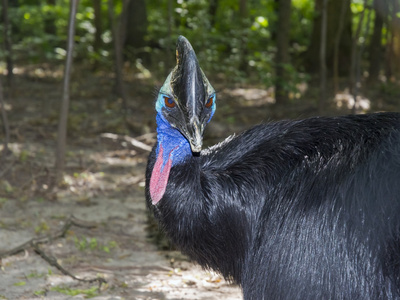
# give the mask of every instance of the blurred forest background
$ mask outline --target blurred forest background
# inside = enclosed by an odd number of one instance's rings
[[[210,0],[163,0],[1,0],[0,45],[0,94],[4,141],[3,152],[7,152],[9,141],[22,141],[27,137],[54,141],[58,135],[56,158],[57,182],[64,168],[65,136],[83,139],[106,132],[134,136],[149,134],[155,129],[152,102],[154,86],[160,86],[175,63],[175,41],[179,35],[184,35],[191,41],[203,69],[219,93],[219,113],[211,130],[211,137],[220,138],[254,123],[272,119],[304,117],[317,114],[331,114],[356,113],[383,110],[400,110],[400,0]],[[73,43],[67,45],[68,35]],[[38,134],[31,134],[35,127]],[[227,131],[222,126],[231,126]]]
[[[62,265],[80,276],[104,276],[109,282],[100,288],[86,283],[61,285],[57,278],[61,274],[52,274],[44,261],[38,263],[38,255],[20,256],[1,248],[0,299],[15,299],[59,293],[70,295],[100,293],[138,299],[144,295],[160,300],[165,293],[180,292],[175,297],[189,299],[209,299],[240,299],[240,290],[227,285],[220,277],[211,276],[204,280],[192,266],[178,269],[183,259],[171,256],[170,245],[160,239],[153,223],[148,222],[144,202],[145,168],[148,154],[155,141],[155,124],[154,101],[156,91],[175,64],[175,41],[180,34],[186,36],[196,51],[200,65],[217,92],[217,112],[206,129],[205,144],[210,145],[257,123],[285,118],[302,118],[315,115],[332,115],[381,111],[400,111],[400,0],[96,0],[0,0],[0,108],[1,112],[0,149],[0,238],[5,241],[3,248],[25,243],[32,236],[47,236],[71,215],[97,223],[97,229],[76,229],[65,232],[57,246],[51,244],[52,238],[47,238],[42,250],[55,256]],[[158,242],[158,248],[148,241],[150,235]],[[158,254],[160,249],[168,252],[165,257]],[[188,287],[194,294],[193,298],[188,298]]]
[[[21,139],[23,127],[41,126],[41,136],[49,139],[58,137],[56,159],[57,181],[64,168],[65,140],[66,135],[81,137],[106,132],[136,136],[155,131],[152,102],[154,86],[160,86],[175,63],[175,42],[178,35],[184,35],[191,41],[203,69],[219,93],[219,116],[213,129],[217,138],[254,123],[272,119],[304,117],[317,114],[337,114],[400,109],[400,0],[210,0],[163,0],[1,0],[0,71],[1,87],[0,94],[5,150],[9,141]],[[218,122],[232,127],[226,132],[218,131]],[[72,44],[67,45],[69,20],[74,20],[70,32]],[[69,53],[72,69],[67,63]],[[68,80],[71,73],[71,85]]]
[[[150,0],[80,0],[76,17],[75,48],[74,53],[76,64],[94,72],[112,72],[116,58],[121,55],[124,77],[128,80],[133,77],[162,79],[174,65],[173,53],[176,39],[181,33],[190,40],[207,75],[227,84],[250,84],[276,89],[272,96],[278,104],[299,101],[305,91],[304,83],[311,89],[320,87],[322,77],[327,76],[325,101],[329,102],[337,93],[347,89],[352,94],[357,94],[356,89],[376,88],[381,93],[396,93],[400,74],[400,2],[396,0],[264,0],[259,1],[245,0],[177,0],[154,1]],[[17,74],[25,72],[27,67],[40,65],[43,72],[36,70],[37,76],[46,76],[48,70],[63,66],[66,55],[66,43],[70,0],[2,0],[1,31],[1,73],[7,76],[7,84],[11,83],[13,70]],[[118,40],[116,48],[112,40]]]

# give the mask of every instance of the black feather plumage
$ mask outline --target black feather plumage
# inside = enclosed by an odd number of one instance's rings
[[[203,151],[199,157],[192,156],[172,168],[165,195],[157,206],[149,205],[165,231],[184,253],[205,267],[214,269],[243,286],[244,299],[400,299],[400,115],[395,112],[356,116],[311,118],[299,121],[284,121],[257,126],[220,144]],[[155,149],[150,156],[147,171],[147,188],[155,159]],[[145,195],[150,199],[148,187]]]
[[[148,205],[169,237],[183,252],[206,268],[213,268],[243,287],[244,299],[400,299],[400,113],[388,113],[335,117],[318,117],[295,121],[284,121],[256,126],[215,146],[196,154],[201,148],[203,131],[216,109],[215,91],[200,68],[193,49],[185,37],[178,37],[177,66],[169,75],[161,88],[156,100],[157,122],[157,143],[150,155],[146,175],[146,197]]]

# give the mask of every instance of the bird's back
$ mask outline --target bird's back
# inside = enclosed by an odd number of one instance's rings
[[[400,297],[400,114],[371,114],[371,115],[330,118],[314,118],[286,124],[260,144],[255,152],[260,152],[263,159],[256,164],[270,167],[265,175],[271,180],[260,204],[255,228],[246,258],[246,274],[242,277],[246,299],[399,299]],[[262,130],[268,130],[269,126],[264,126]]]
[[[204,266],[213,268],[242,285],[246,299],[382,299],[399,298],[400,279],[400,114],[384,113],[368,115],[324,118],[313,118],[297,121],[285,121],[257,126],[216,146],[202,152],[201,156],[188,158],[185,162],[172,168],[166,192],[163,199],[155,209],[156,215],[171,238],[184,252]],[[148,171],[149,175],[153,166],[150,161]]]

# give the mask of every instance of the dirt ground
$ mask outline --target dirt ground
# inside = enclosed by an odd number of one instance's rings
[[[0,275],[0,299],[83,299],[87,298],[104,299],[241,299],[241,294],[238,288],[227,283],[217,274],[204,271],[175,251],[161,251],[148,238],[147,225],[147,213],[143,193],[143,175],[146,162],[146,154],[130,156],[129,151],[122,152],[106,151],[93,152],[89,151],[84,154],[88,162],[97,160],[97,166],[73,176],[66,175],[68,188],[58,191],[56,201],[35,197],[24,200],[2,198],[0,214],[1,225],[0,238],[2,242],[1,251],[10,249],[34,237],[56,232],[64,225],[70,215],[96,225],[95,228],[72,227],[65,237],[40,246],[46,253],[57,258],[57,262],[79,278],[89,278],[102,277],[108,282],[99,288],[98,283],[81,283],[65,275],[50,265],[31,249],[3,259]]]
[[[153,88],[158,82],[134,80],[127,87],[129,98],[129,111],[126,124],[121,112],[121,102],[112,95],[112,79],[102,75],[73,81],[68,129],[67,165],[62,186],[50,191],[53,177],[54,155],[61,85],[60,72],[47,74],[45,69],[39,67],[24,71],[15,78],[14,87],[11,93],[6,89],[6,107],[11,129],[11,155],[0,157],[0,254],[32,239],[55,234],[63,227],[71,215],[80,220],[94,224],[94,228],[71,227],[64,236],[40,245],[40,249],[71,273],[80,278],[103,278],[108,282],[100,286],[97,282],[87,283],[74,280],[44,260],[32,247],[1,260],[0,283],[0,299],[204,299],[241,299],[241,292],[239,288],[226,282],[219,274],[203,270],[197,265],[189,261],[165,241],[154,242],[154,226],[150,226],[144,198],[144,172],[147,161],[148,151],[136,148],[123,136],[130,135],[151,147],[155,141],[155,129],[153,99]],[[215,121],[213,133],[208,138],[210,144],[236,128],[232,119],[227,126]],[[223,103],[221,111],[229,115],[229,105]]]
[[[56,258],[57,263],[79,278],[103,278],[108,282],[104,284],[81,282],[61,273],[58,269],[48,263],[31,248],[2,259],[0,274],[0,299],[142,299],[242,299],[240,288],[227,282],[218,274],[204,270],[187,259],[167,243],[153,238],[158,235],[149,219],[144,197],[144,172],[147,160],[148,151],[135,147],[126,136],[130,136],[151,147],[155,141],[155,129],[153,93],[154,87],[162,83],[155,80],[136,77],[128,78],[126,84],[129,110],[125,121],[121,112],[122,102],[112,94],[113,79],[106,74],[87,74],[78,70],[73,77],[68,132],[67,165],[62,186],[51,190],[54,158],[62,72],[39,66],[22,70],[18,69],[12,92],[6,94],[6,106],[11,128],[11,155],[0,159],[0,254],[34,238],[55,234],[63,227],[71,215],[95,226],[90,228],[72,226],[64,236],[40,245],[40,249],[50,256]],[[217,83],[214,87],[219,91],[217,113],[206,131],[205,144],[212,144],[235,132],[239,132],[253,124],[284,117],[304,117],[315,114],[315,104],[299,102],[295,106],[277,110],[272,109],[271,91],[260,88],[227,87]],[[2,131],[0,138],[5,138]]]

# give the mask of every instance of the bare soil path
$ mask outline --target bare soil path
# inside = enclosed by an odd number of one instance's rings
[[[33,238],[50,235],[60,230],[71,215],[81,220],[95,224],[94,228],[71,227],[64,238],[60,238],[40,246],[43,251],[56,258],[58,263],[79,278],[103,277],[107,282],[99,287],[98,283],[85,283],[74,280],[46,262],[32,249],[1,259],[0,276],[0,299],[110,299],[242,299],[240,288],[228,283],[217,274],[203,270],[171,247],[161,249],[149,238],[148,217],[144,196],[144,173],[148,152],[136,149],[123,139],[117,140],[101,137],[106,132],[142,137],[141,141],[151,146],[154,141],[154,116],[151,96],[152,84],[137,85],[129,90],[133,98],[129,121],[131,134],[127,132],[120,111],[120,103],[110,96],[112,81],[102,77],[93,77],[73,86],[70,112],[67,163],[63,186],[49,194],[51,174],[54,163],[54,145],[60,94],[60,80],[49,78],[41,79],[28,77],[17,77],[16,88],[6,107],[11,124],[12,156],[0,157],[0,252],[4,252]]]

